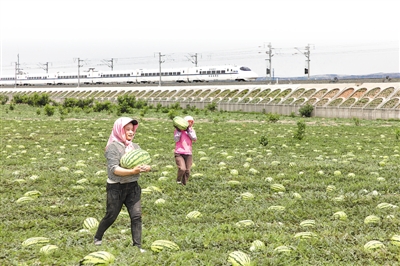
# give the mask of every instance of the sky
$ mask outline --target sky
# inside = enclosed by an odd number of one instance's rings
[[[305,76],[304,68],[309,67],[311,76],[324,74],[351,75],[400,72],[400,31],[397,0],[240,0],[46,0],[0,0],[0,76],[13,76],[17,63],[20,70],[29,73],[44,73],[47,65],[50,72],[77,72],[79,64],[82,72],[91,68],[98,70],[110,70],[112,61],[114,70],[145,68],[158,68],[161,60],[161,68],[194,66],[195,54],[198,66],[235,64],[248,66],[261,76],[265,76],[266,69],[269,65],[269,45],[271,49],[272,74],[276,77],[294,77]]]

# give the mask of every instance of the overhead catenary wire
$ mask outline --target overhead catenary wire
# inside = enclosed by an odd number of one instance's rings
[[[233,49],[210,51],[201,52],[201,58],[196,58],[198,66],[216,64],[221,65],[235,63],[235,61],[240,61],[254,59],[265,60],[266,53],[266,48],[263,49],[251,47],[249,48]],[[318,46],[318,49],[312,49],[312,53],[314,58],[321,56],[329,55],[383,53],[399,51],[398,44],[394,43],[386,43],[388,44],[352,45],[334,45]],[[121,70],[123,69],[158,68],[158,59],[150,55],[147,56],[113,57],[113,68]],[[76,70],[76,63],[72,60],[68,60],[52,61],[52,66],[47,70],[50,72],[64,72]],[[180,64],[184,67],[191,64],[188,60],[186,52],[166,54],[165,63],[177,65]],[[285,58],[299,56],[294,47],[280,47],[274,47],[274,56]],[[38,72],[43,71],[43,67],[39,67],[37,62],[27,62],[20,60],[24,63],[20,63],[23,67],[25,72]],[[99,67],[104,66],[104,58],[91,58],[90,61],[87,61],[85,66],[90,67]],[[14,66],[11,62],[9,65],[3,63],[2,68],[3,73],[12,73],[14,70]]]

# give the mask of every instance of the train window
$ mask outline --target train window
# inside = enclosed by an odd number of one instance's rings
[[[211,71],[212,74],[215,74],[217,72],[215,71]]]
[[[177,75],[181,75],[181,73],[179,72],[177,72]]]
[[[168,75],[172,75],[172,72],[169,72]]]
[[[217,70],[216,73],[219,74],[222,72],[219,70]]]
[[[207,74],[211,74],[211,71],[207,71]]]
[[[241,67],[240,66],[240,70],[245,71],[251,71],[251,69],[247,67],[243,67],[245,66]]]

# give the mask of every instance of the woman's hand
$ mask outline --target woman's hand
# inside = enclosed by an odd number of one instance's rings
[[[140,167],[139,165],[140,171],[141,172],[149,172],[151,170],[151,166],[149,165],[141,165]]]

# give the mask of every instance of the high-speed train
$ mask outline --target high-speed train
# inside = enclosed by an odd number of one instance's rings
[[[142,69],[130,70],[108,71],[96,71],[93,67],[86,71],[82,71],[78,76],[78,71],[67,73],[62,72],[41,74],[34,74],[22,73],[12,76],[0,77],[0,85],[16,85],[20,86],[41,85],[59,85],[82,84],[111,84],[134,83],[138,84],[145,83],[172,82],[182,83],[201,82],[226,81],[255,81],[259,76],[249,68],[245,66],[227,65],[221,65],[217,66],[208,66],[180,68],[167,68],[161,70],[161,77],[159,69]]]

